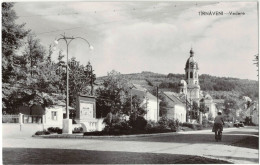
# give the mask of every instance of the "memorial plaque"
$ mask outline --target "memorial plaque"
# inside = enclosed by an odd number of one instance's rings
[[[77,101],[76,118],[76,120],[80,122],[84,122],[89,120],[97,118],[96,117],[96,102],[95,97],[91,96],[84,96],[80,95],[82,96],[78,96]]]
[[[82,120],[90,118],[94,118],[93,114],[95,113],[93,113],[94,109],[94,104],[90,102],[82,101],[81,99],[80,104],[80,116],[81,118],[79,119],[84,119]]]

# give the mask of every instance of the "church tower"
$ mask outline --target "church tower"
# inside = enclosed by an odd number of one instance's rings
[[[198,64],[195,60],[194,57],[194,53],[192,49],[192,47],[190,51],[190,56],[187,61],[185,67],[185,77],[187,84],[187,99],[190,101],[195,101],[199,103],[200,92],[199,79],[198,73],[199,67],[198,69]]]

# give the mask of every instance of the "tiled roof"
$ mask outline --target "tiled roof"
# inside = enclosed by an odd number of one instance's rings
[[[149,100],[153,100],[157,101],[157,97],[153,95],[147,91],[145,91],[138,89],[133,88],[132,91],[132,95],[136,95],[140,97],[141,98],[145,98],[146,96]],[[160,101],[159,99],[158,101]]]
[[[177,94],[173,92],[162,92],[173,102],[175,103],[173,104],[178,104],[184,106],[186,105],[184,104],[183,103],[180,99],[179,99]]]

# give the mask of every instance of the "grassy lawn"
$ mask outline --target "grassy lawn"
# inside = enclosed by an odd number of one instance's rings
[[[249,148],[255,149],[259,149],[259,138],[257,137],[251,136],[249,137],[248,137],[239,141],[236,142],[231,145],[235,146]]]
[[[224,161],[216,159],[211,159],[198,156],[171,154],[144,153],[130,152],[103,151],[83,150],[58,149],[46,149],[24,148],[3,148],[3,164],[228,164],[229,162]]]

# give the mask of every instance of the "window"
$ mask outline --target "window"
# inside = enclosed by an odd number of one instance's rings
[[[51,116],[52,114],[52,120],[57,120],[57,112],[56,111],[52,111]]]
[[[193,78],[193,72],[190,72],[190,78]]]
[[[186,72],[186,79],[188,79],[188,72]]]

